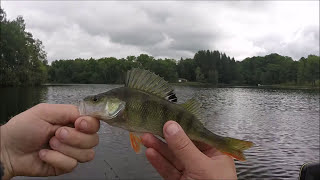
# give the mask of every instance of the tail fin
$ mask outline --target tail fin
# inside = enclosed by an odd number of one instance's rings
[[[215,134],[205,128],[201,129],[203,130],[197,130],[198,134],[197,133],[194,137],[193,135],[193,140],[203,142],[214,147],[218,150],[236,159],[241,161],[245,161],[246,159],[243,153],[244,150],[248,149],[254,145],[255,144],[251,142],[228,137],[223,137]]]
[[[236,159],[241,161],[245,161],[246,159],[243,153],[244,149],[245,150],[250,148],[255,144],[251,142],[228,137],[223,138],[225,139],[226,144],[226,148],[221,149],[222,152]]]

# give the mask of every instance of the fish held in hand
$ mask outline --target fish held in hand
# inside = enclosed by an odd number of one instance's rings
[[[170,120],[177,121],[191,140],[202,142],[210,145],[222,152],[239,160],[246,160],[243,151],[253,146],[252,142],[233,138],[220,136],[213,133],[204,127],[200,120],[200,104],[195,99],[191,99],[182,104],[175,103],[177,99],[170,85],[161,77],[149,71],[135,68],[127,72],[127,74],[124,87],[116,88],[101,94],[86,97],[80,104],[79,110],[82,115],[92,116],[107,123],[112,126],[119,127],[124,129],[130,131],[130,140],[132,148],[138,153],[140,150],[141,138],[133,133],[144,133],[146,132],[163,137],[163,127],[166,122]]]

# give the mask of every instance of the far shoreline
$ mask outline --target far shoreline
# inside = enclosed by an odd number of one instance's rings
[[[273,88],[278,89],[288,89],[307,90],[320,90],[320,86],[316,86],[296,85],[283,85],[279,84],[273,85],[248,85],[244,84],[240,85],[236,84],[220,84],[216,85],[208,83],[196,82],[184,82],[180,83],[168,83],[174,86],[183,86],[198,87],[217,88],[250,88],[269,89]],[[45,83],[40,86],[72,86],[91,85],[106,85],[104,84],[93,84],[73,83]],[[110,85],[118,85],[120,86],[125,84],[107,84]]]

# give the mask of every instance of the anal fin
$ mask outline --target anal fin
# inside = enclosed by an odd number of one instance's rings
[[[137,154],[141,152],[141,144],[142,146],[141,138],[139,136],[132,132],[129,133],[130,139],[130,143],[132,148]]]

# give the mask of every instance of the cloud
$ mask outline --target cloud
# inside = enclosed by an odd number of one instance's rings
[[[170,58],[191,57],[199,50],[206,49],[222,51],[240,61],[248,56],[263,55],[275,52],[298,59],[309,54],[319,54],[319,2],[315,1],[309,2],[286,2],[256,1],[225,2],[221,1],[207,2],[181,2],[177,1],[171,2],[115,2],[111,1],[99,2],[67,2],[57,1],[35,2],[30,1],[12,2],[4,1],[1,6],[6,10],[8,19],[12,19],[21,14],[25,18],[27,30],[42,41],[48,54],[49,61],[60,59],[100,57],[113,56],[119,58],[142,53],[147,53],[158,58]]]
[[[301,28],[286,38],[278,35],[269,35],[262,38],[256,40],[254,45],[262,48],[258,55],[263,55],[273,53],[277,53],[288,56],[292,57],[296,60],[298,60],[302,57],[306,57],[311,54],[319,55],[319,26],[314,25],[310,25],[303,28]]]

